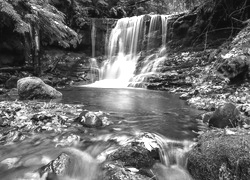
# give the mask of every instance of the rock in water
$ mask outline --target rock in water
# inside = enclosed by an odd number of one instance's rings
[[[52,87],[44,83],[40,78],[34,77],[28,77],[18,80],[17,85],[18,93],[21,100],[43,99],[54,99],[62,97],[62,93],[61,93]]]
[[[235,127],[239,125],[240,121],[240,113],[239,111],[234,104],[230,103],[226,103],[222,106],[221,106],[217,109],[215,111],[212,116],[209,120],[209,122],[208,120],[209,126],[220,128],[231,127]]]
[[[147,168],[152,166],[155,160],[153,158],[150,154],[150,151],[149,151],[145,148],[138,145],[128,145],[124,147],[121,147],[116,151],[108,157],[108,160],[113,161],[119,161],[123,162],[124,166],[128,166],[138,168]]]
[[[54,160],[53,160],[48,164],[42,167],[37,170],[42,178],[44,176],[47,174],[47,176],[46,180],[96,180],[99,172],[99,165],[97,161],[89,154],[75,148],[65,148],[61,154]]]
[[[106,126],[110,124],[110,123],[107,118],[105,113],[101,112],[102,111],[96,112],[88,111],[84,110],[75,120],[75,122],[77,122],[81,124],[86,127],[93,128],[98,128]]]

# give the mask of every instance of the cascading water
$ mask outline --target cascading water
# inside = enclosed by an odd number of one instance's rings
[[[126,18],[120,19],[117,23],[116,27],[112,30],[109,41],[108,50],[108,61],[106,61],[101,71],[101,79],[115,80],[119,80],[119,86],[122,85],[126,87],[129,80],[132,77],[135,70],[136,63],[139,57],[138,53],[138,49],[139,39],[142,35],[143,29],[143,15],[138,17]]]
[[[95,19],[92,19],[92,23],[91,36],[92,51],[92,58],[96,57],[95,56],[95,52],[96,38],[96,28]]]
[[[101,81],[95,83],[89,86],[110,87],[126,87],[129,85],[129,81],[133,78],[139,58],[141,57],[141,54],[151,50],[157,49],[161,47],[165,47],[166,43],[168,15],[144,15],[128,18],[123,18],[117,21],[117,23],[115,27],[112,31],[110,35],[108,47],[107,59],[101,68],[100,77]],[[149,21],[149,25],[148,25],[147,21]]]

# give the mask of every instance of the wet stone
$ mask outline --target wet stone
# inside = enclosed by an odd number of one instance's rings
[[[63,153],[59,155],[56,159],[52,161],[48,164],[42,167],[38,170],[41,176],[46,173],[50,174],[63,175],[65,172],[70,159],[69,155],[65,153]]]
[[[101,112],[95,112],[87,111],[83,111],[75,120],[75,122],[77,122],[81,124],[86,127],[93,128],[97,128],[102,127],[108,125],[109,125],[109,123],[108,118],[107,118],[105,113]]]
[[[129,166],[137,168],[144,168],[151,167],[153,164],[155,160],[153,158],[150,153],[150,151],[145,148],[138,145],[135,145],[131,144],[133,145],[129,145],[120,148],[108,157],[108,160],[115,161],[121,161],[124,165],[125,166]]]
[[[152,179],[153,176],[151,177],[146,176],[142,174],[140,174],[139,170],[134,168],[127,168],[122,166],[122,164],[118,163],[111,163],[107,164],[103,167],[104,171],[104,173],[102,179],[105,180],[148,180]]]
[[[240,113],[239,111],[234,104],[230,103],[226,103],[218,108],[217,108],[209,120],[208,119],[209,126],[220,128],[231,127],[235,127],[239,125],[240,121]]]

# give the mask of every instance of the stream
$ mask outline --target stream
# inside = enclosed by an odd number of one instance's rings
[[[180,100],[177,95],[175,95],[162,91],[154,91],[142,89],[126,88],[108,88],[77,87],[73,88],[62,90],[63,96],[62,103],[72,103],[85,105],[86,109],[92,111],[104,111],[110,113],[114,120],[115,121],[120,121],[127,126],[145,131],[159,133],[169,138],[179,140],[186,140],[184,139],[192,140],[196,136],[192,131],[197,131],[197,124],[194,118],[201,112],[188,106],[185,101]]]
[[[185,160],[184,155],[189,149],[196,135],[193,131],[197,131],[197,125],[195,117],[201,112],[190,107],[183,101],[178,98],[178,96],[161,91],[154,91],[142,89],[124,88],[114,88],[72,87],[68,89],[62,89],[63,97],[59,102],[65,104],[82,104],[84,109],[95,112],[102,111],[109,114],[108,119],[112,124],[102,128],[85,128],[73,123],[66,123],[60,130],[39,132],[27,130],[20,133],[18,129],[10,132],[6,139],[8,143],[0,145],[0,180],[88,180],[94,180],[98,174],[103,172],[98,167],[99,163],[104,162],[107,155],[132,140],[141,137],[145,143],[154,144],[160,144],[160,153],[162,165],[158,165],[154,173],[159,173],[159,177],[163,176],[183,177],[182,179],[190,179],[186,171],[178,168],[181,162],[181,166],[185,168]],[[47,172],[51,172],[62,173],[62,172],[70,177],[68,178],[57,176],[47,177]],[[168,172],[174,175],[161,175]],[[59,168],[66,168],[64,172]],[[67,166],[62,165],[66,162]],[[69,156],[69,161],[66,160]],[[169,160],[176,159],[173,161]]]

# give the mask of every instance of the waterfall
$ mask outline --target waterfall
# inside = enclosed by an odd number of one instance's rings
[[[92,23],[91,36],[92,51],[92,58],[96,57],[95,56],[95,52],[96,38],[96,28],[95,19],[92,19]]]
[[[109,39],[106,56],[107,60],[103,64],[101,68],[100,74],[100,78],[102,81],[98,82],[90,86],[121,87],[127,87],[134,75],[138,61],[142,53],[149,52],[158,48],[167,46],[166,45],[167,29],[168,15],[143,15],[127,18],[123,18],[118,20],[116,26],[112,30]],[[92,26],[92,31],[94,29]]]
[[[142,33],[143,29],[143,15],[138,17],[126,18],[120,19],[117,23],[116,27],[112,30],[109,41],[108,50],[108,62],[107,60],[102,69],[102,74],[101,79],[118,79],[124,82],[128,82],[133,75],[135,68],[136,63],[139,57],[138,54],[138,42],[139,38]]]

